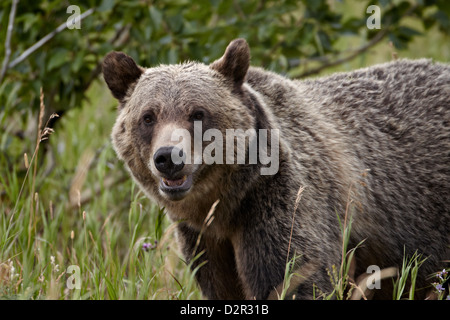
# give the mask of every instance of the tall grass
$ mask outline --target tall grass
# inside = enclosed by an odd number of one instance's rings
[[[163,211],[152,204],[129,178],[116,158],[110,144],[106,142],[115,116],[113,108],[103,108],[99,110],[75,110],[65,115],[53,133],[43,122],[44,106],[42,102],[40,115],[35,120],[36,138],[17,154],[16,159],[8,159],[3,151],[0,155],[0,298],[5,299],[200,299],[201,295],[194,278],[195,272],[205,264],[200,264],[193,272],[179,255],[174,238],[175,224],[170,224]],[[329,272],[334,291],[327,293],[317,292],[317,298],[334,299],[348,299],[352,297],[351,293],[363,289],[349,277],[352,259],[358,248],[347,248],[352,225],[352,219],[349,206],[342,221],[338,218],[342,234],[342,261]],[[412,257],[405,257],[399,277],[395,278],[393,299],[407,298],[414,299],[416,273],[425,259],[416,254]],[[285,279],[275,298],[282,299],[291,297],[297,281],[305,275],[299,274],[295,264],[298,257],[295,253],[292,259],[286,260]],[[106,98],[100,95],[92,98],[91,104],[108,105]],[[205,228],[214,218],[213,209],[205,222]],[[1,136],[2,141],[15,140],[6,133]],[[296,206],[301,199],[301,188],[296,198]],[[192,263],[203,253],[199,251]],[[105,139],[90,139],[91,135]],[[407,289],[407,278],[412,285]]]
[[[313,299],[336,300],[351,300],[370,299],[373,295],[375,290],[381,287],[369,290],[369,285],[384,279],[391,279],[393,284],[393,290],[392,297],[394,301],[403,299],[414,300],[416,289],[416,282],[420,267],[428,259],[416,251],[410,258],[405,252],[401,269],[394,266],[376,271],[375,275],[370,274],[360,275],[355,281],[355,256],[359,247],[365,242],[364,238],[354,247],[349,249],[350,238],[353,220],[352,212],[354,208],[351,196],[352,185],[349,190],[345,212],[341,221],[340,215],[336,213],[337,218],[341,232],[341,262],[339,266],[332,265],[328,272],[332,288],[331,292],[322,292],[314,283],[313,292]],[[269,299],[277,299],[296,298],[296,289],[303,279],[317,271],[314,264],[300,266],[295,263],[302,256],[295,254],[292,258],[286,260],[285,274],[282,284],[270,294]],[[427,288],[428,292],[427,299],[450,299],[450,296],[443,296],[448,289],[448,269],[436,273],[438,282],[432,283],[435,289]],[[297,193],[292,220],[292,226],[295,220],[295,213],[301,198],[304,189],[302,186]],[[443,285],[447,283],[447,288]]]
[[[403,298],[403,295],[408,283],[409,284],[408,300],[414,300],[414,296],[416,288],[416,281],[418,273],[420,266],[424,263],[427,258],[425,258],[420,254],[416,251],[410,258],[405,253],[404,256],[402,266],[399,276],[394,282],[393,295],[393,300],[399,300]]]
[[[121,163],[117,161],[108,139],[116,115],[114,102],[104,84],[94,83],[89,92],[89,100],[80,108],[68,111],[60,120],[48,140],[41,140],[47,119],[26,110],[12,110],[8,105],[0,107],[0,214],[0,298],[31,299],[193,299],[202,297],[194,281],[194,273],[178,254],[173,235],[174,226],[164,217],[164,213],[152,204],[138,189],[124,171]],[[399,52],[399,57],[431,57],[448,62],[449,53],[446,39],[431,31],[424,37],[417,37],[409,50]],[[352,69],[390,60],[391,48],[385,44],[380,44],[372,51],[338,68],[328,69],[326,73]],[[344,287],[349,284],[348,272],[353,251],[344,242],[341,266],[336,266],[332,281],[338,297],[346,298]],[[293,259],[286,261],[285,280],[279,298],[286,298],[291,284],[295,284],[296,268]],[[413,278],[421,260],[407,258],[401,273]],[[68,266],[79,266],[81,289],[69,289],[73,274]],[[399,279],[394,298],[406,297],[403,281]],[[356,47],[358,39],[339,39],[342,47]],[[352,5],[337,2],[336,6],[343,6],[342,13],[352,9]],[[342,230],[345,239],[351,228],[350,219]],[[409,289],[407,298],[414,298],[414,289]],[[144,250],[142,245],[151,243],[150,249]]]
[[[195,299],[202,298],[194,280],[194,274],[179,255],[174,237],[174,228],[165,217],[164,212],[152,204],[127,177],[108,143],[89,139],[91,135],[107,137],[115,114],[113,109],[94,110],[86,117],[80,119],[80,109],[66,115],[53,132],[43,124],[44,105],[42,96],[40,114],[35,121],[37,129],[35,145],[26,145],[23,155],[12,161],[0,153],[0,298],[7,299]],[[101,117],[111,120],[104,126],[91,125]],[[103,97],[91,97],[100,104]],[[149,247],[143,248],[144,243],[153,245]],[[79,121],[86,121],[82,127]]]

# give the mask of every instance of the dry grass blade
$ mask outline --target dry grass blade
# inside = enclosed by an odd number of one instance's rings
[[[214,213],[217,206],[220,200],[218,198],[212,205],[207,215],[204,220],[202,228],[199,234],[193,251],[193,256],[192,254],[193,258],[197,253],[198,246],[200,245],[201,238],[204,232],[210,225],[214,219]]]
[[[24,153],[24,160],[25,168],[28,169],[29,167],[29,163],[27,153]]]
[[[211,207],[204,221],[204,223],[205,229],[210,226],[210,225],[214,219],[214,215],[213,215],[215,211],[217,204],[218,206],[219,200],[216,200]]]
[[[286,264],[288,263],[289,259],[290,250],[292,237],[293,233],[295,218],[295,214],[299,204],[301,197],[301,195],[305,188],[304,186],[300,186],[299,190],[298,190],[294,206],[294,209],[292,215],[292,220],[290,234],[288,248],[286,260]]]
[[[87,177],[88,171],[94,159],[95,154],[92,150],[88,149],[83,153],[77,167],[77,168],[72,180],[69,193],[69,198],[70,206],[72,207],[81,208],[81,191],[85,182]],[[92,192],[90,189],[89,191],[91,194]]]
[[[39,115],[38,128],[38,132],[41,132],[43,118],[45,113],[44,95],[42,87],[40,89],[40,108]],[[41,137],[38,133],[37,144],[40,140]]]
[[[373,283],[372,279],[376,278],[377,281],[380,281],[384,279],[394,277],[398,275],[398,268],[392,267],[380,270],[379,274],[370,274],[365,276],[361,279],[354,286],[358,289],[353,291],[350,300],[359,300],[362,298],[366,299],[366,297],[368,294],[368,285]]]
[[[282,291],[289,295],[300,283],[305,276],[309,276],[309,269],[311,269],[311,264],[306,264],[306,265],[299,267],[294,273],[290,279],[284,279],[282,283],[272,290],[268,298],[269,300],[280,299]],[[304,186],[300,186],[297,193],[294,205],[294,209],[292,214],[292,218],[290,234],[287,253],[286,257],[286,261],[285,265],[288,266],[289,264],[289,260],[291,244],[292,239],[295,220],[295,214],[297,210],[303,192],[305,188]],[[303,275],[300,278],[299,274]]]

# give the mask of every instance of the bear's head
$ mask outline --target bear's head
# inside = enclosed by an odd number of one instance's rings
[[[104,78],[113,95],[119,102],[119,112],[112,134],[113,145],[120,159],[124,161],[135,179],[150,197],[154,198],[162,205],[170,207],[174,202],[209,199],[209,204],[219,198],[230,181],[225,182],[224,179],[231,179],[234,171],[255,166],[251,164],[249,150],[250,145],[257,135],[256,130],[264,126],[264,120],[258,119],[256,113],[262,113],[255,97],[250,94],[245,82],[250,62],[250,52],[247,42],[241,38],[230,43],[222,57],[208,66],[201,63],[192,62],[175,65],[163,65],[152,68],[143,68],[137,65],[131,57],[121,52],[110,52],[103,61]]]

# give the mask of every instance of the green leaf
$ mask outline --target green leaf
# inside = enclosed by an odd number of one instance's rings
[[[100,5],[101,6],[98,6],[96,10],[100,12],[103,12],[111,10],[114,6],[115,4],[115,0],[103,0]]]
[[[400,34],[410,37],[411,37],[418,35],[422,35],[422,33],[421,32],[411,28],[404,26],[400,26],[399,29]]]
[[[80,51],[76,53],[75,59],[74,59],[72,64],[71,65],[71,71],[75,73],[77,73],[80,69],[82,66],[84,60],[85,52],[81,51]]]
[[[32,26],[36,26],[36,23],[39,23],[40,17],[38,14],[31,13],[27,13],[23,15],[16,22],[23,21],[23,31],[25,32],[29,32]]]
[[[151,20],[152,25],[153,23],[154,28],[158,30],[161,26],[163,16],[161,12],[154,6],[151,6],[149,9],[150,16]]]
[[[63,48],[59,48],[59,49],[54,50],[52,55],[51,55],[47,65],[47,71],[50,71],[61,66],[65,63],[71,60],[70,55],[68,50]]]
[[[442,30],[449,31],[450,31],[450,20],[448,15],[443,11],[437,11],[433,16],[440,25]]]

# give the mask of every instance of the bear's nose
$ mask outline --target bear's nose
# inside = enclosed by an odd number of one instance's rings
[[[184,168],[184,157],[183,150],[172,146],[170,147],[162,147],[158,149],[155,153],[153,157],[156,169],[169,177],[172,177],[179,171]]]

